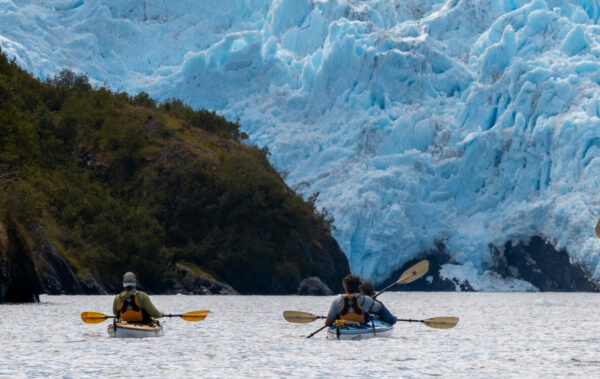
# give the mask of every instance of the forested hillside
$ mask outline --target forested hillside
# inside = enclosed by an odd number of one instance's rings
[[[158,104],[144,93],[133,96],[103,88],[93,88],[85,77],[65,71],[43,83],[18,67],[16,63],[0,55],[0,211],[5,224],[16,226],[28,246],[44,289],[44,273],[49,264],[37,253],[39,244],[50,245],[69,265],[86,293],[102,288],[112,291],[118,289],[123,271],[134,271],[145,288],[155,292],[168,291],[177,287],[183,271],[198,277],[226,283],[241,293],[294,293],[301,279],[316,275],[336,290],[341,279],[349,270],[347,260],[330,233],[332,220],[325,210],[317,210],[314,196],[306,202],[287,186],[267,160],[268,150],[241,143],[247,137],[240,131],[238,122],[233,123],[214,113],[204,110],[195,111],[176,99]],[[9,274],[0,271],[0,281],[7,283]],[[0,245],[0,266],[3,259]]]

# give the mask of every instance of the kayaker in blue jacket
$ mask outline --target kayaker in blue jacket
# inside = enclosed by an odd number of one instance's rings
[[[377,303],[381,305],[379,313],[375,315],[382,321],[392,325],[396,323],[397,319],[385,306],[381,301],[373,299]],[[360,290],[360,294],[372,298],[375,296],[375,291],[372,282],[367,280],[363,280],[360,285],[359,290]]]
[[[158,318],[164,315],[154,306],[149,297],[145,292],[137,290],[137,280],[135,274],[131,272],[126,272],[123,277],[123,286],[125,290],[116,296],[113,303],[113,313],[119,318],[124,321],[142,323],[152,323],[152,318]]]
[[[369,313],[378,314],[381,310],[381,304],[375,301],[370,297],[359,294],[359,288],[361,280],[359,276],[351,275],[347,275],[342,282],[345,292],[341,297],[335,299],[332,303],[325,322],[326,326],[331,326],[338,319],[355,322],[363,324],[369,320]]]

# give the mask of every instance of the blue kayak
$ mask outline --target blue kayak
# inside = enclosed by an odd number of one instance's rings
[[[357,340],[378,337],[389,337],[393,331],[393,325],[378,320],[374,320],[372,323],[362,324],[354,323],[346,321],[344,326],[333,326],[327,329],[327,339],[352,340]]]

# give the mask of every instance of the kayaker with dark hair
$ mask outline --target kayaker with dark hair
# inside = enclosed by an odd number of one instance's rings
[[[137,280],[135,274],[131,272],[126,272],[123,277],[123,286],[125,290],[116,296],[113,303],[113,313],[123,321],[139,323],[151,323],[153,318],[158,318],[164,315],[154,306],[149,297],[145,292],[137,290]]]
[[[378,314],[376,315],[380,320],[392,325],[396,323],[397,319],[385,306],[381,301],[373,299],[377,303],[378,303],[382,306]],[[372,282],[367,280],[363,280],[359,286],[360,294],[372,298],[375,296],[375,291]]]
[[[360,277],[353,275],[347,275],[342,282],[345,292],[341,297],[335,299],[332,303],[325,322],[326,326],[331,326],[338,319],[356,322],[363,324],[369,320],[369,313],[379,314],[381,308],[381,304],[375,301],[370,297],[359,294]]]

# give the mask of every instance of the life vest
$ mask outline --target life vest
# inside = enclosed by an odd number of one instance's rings
[[[337,317],[342,320],[355,321],[353,322],[365,323],[368,317],[368,316],[363,310],[360,304],[358,296],[350,295],[346,295],[342,297],[341,309]]]
[[[138,290],[121,302],[120,310],[120,318],[125,321],[130,322],[142,322],[147,323],[151,321],[149,314],[141,307],[137,298]]]

